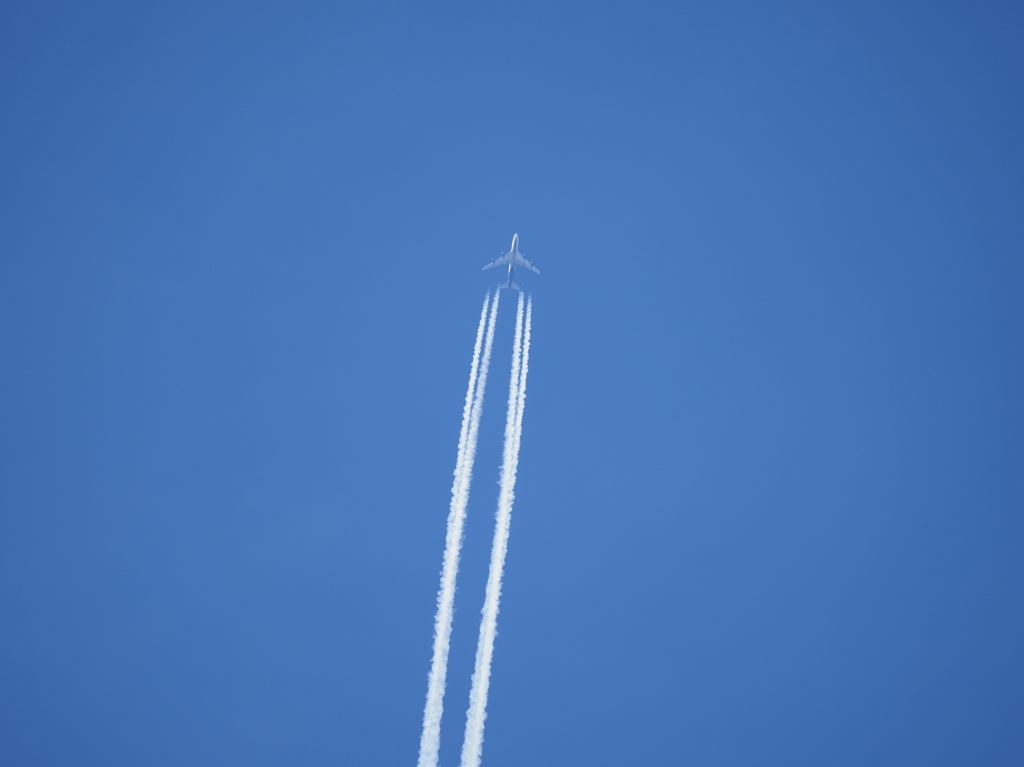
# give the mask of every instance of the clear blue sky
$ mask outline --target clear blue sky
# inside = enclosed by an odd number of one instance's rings
[[[485,767],[668,765],[684,767],[1018,766],[1024,763],[1024,252],[1024,6],[1017,2],[251,2],[10,2],[0,12],[0,763],[20,767],[406,766],[415,764],[450,481],[473,334],[484,290],[498,278],[479,269],[518,233],[536,265],[534,346],[520,475],[484,753]],[[484,425],[456,622],[442,763],[456,764],[494,503],[510,326],[505,312]]]

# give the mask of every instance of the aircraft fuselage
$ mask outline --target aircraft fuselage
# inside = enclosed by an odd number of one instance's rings
[[[513,278],[515,269],[516,259],[517,256],[522,256],[518,252],[518,235],[516,232],[513,236],[509,253],[511,257],[508,263],[508,271],[506,283],[510,288],[515,285]]]

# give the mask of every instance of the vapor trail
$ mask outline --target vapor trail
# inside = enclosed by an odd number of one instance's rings
[[[524,411],[532,318],[532,299],[526,303],[524,325],[524,295],[520,293],[518,302],[507,415],[495,531],[493,539],[489,573],[484,601],[460,767],[479,767],[480,763],[490,677],[504,566],[508,543]]]
[[[424,713],[418,763],[418,767],[437,767],[441,724],[453,614],[456,580],[483,401],[491,355],[500,291],[490,301],[490,294],[485,296],[476,335],[457,452],[440,583],[435,620],[433,653]]]

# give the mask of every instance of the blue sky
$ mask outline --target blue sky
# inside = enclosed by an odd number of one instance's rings
[[[1019,765],[1023,759],[1024,437],[1022,315],[1024,11],[1012,2],[553,3],[5,3],[0,18],[0,761],[14,765],[414,765],[450,482],[473,335],[483,293],[497,278],[479,269],[519,232],[522,250],[538,265],[528,406],[484,753],[484,765]],[[456,618],[442,764],[456,764],[494,506],[512,320],[505,302],[485,415]]]

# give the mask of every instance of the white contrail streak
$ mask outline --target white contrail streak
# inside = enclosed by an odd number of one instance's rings
[[[499,487],[499,496],[489,573],[482,615],[460,767],[480,767],[486,709],[504,566],[508,543],[524,411],[532,318],[532,298],[526,305],[524,327],[524,295],[520,293],[517,312],[507,417],[504,440],[504,450]]]
[[[476,336],[457,452],[447,530],[435,620],[433,653],[424,713],[418,763],[418,767],[437,767],[441,724],[453,614],[456,581],[482,408],[490,360],[500,292],[491,301],[489,294],[485,296]]]

